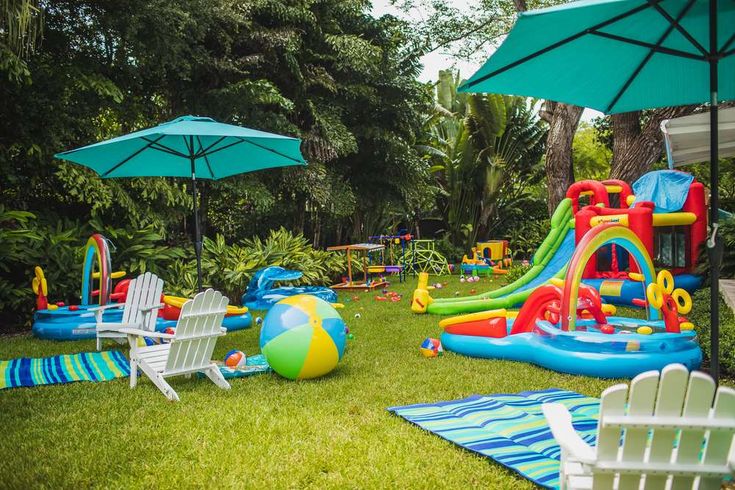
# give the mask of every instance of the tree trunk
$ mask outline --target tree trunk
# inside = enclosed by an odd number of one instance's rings
[[[663,148],[663,134],[660,129],[660,125],[663,120],[693,113],[697,105],[656,109],[651,111],[647,115],[646,121],[642,124],[640,111],[616,114],[611,116],[613,136],[613,159],[611,167],[610,178],[622,180],[631,183],[650,170],[652,165],[661,158]]]
[[[547,140],[546,160],[545,165],[548,189],[548,211],[550,216],[565,196],[567,188],[574,182],[574,176],[572,160],[572,142],[584,108],[578,106],[547,101],[541,114],[542,118],[548,121],[550,125]]]

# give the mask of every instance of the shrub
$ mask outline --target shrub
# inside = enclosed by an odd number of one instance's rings
[[[222,235],[218,235],[213,239],[205,238],[203,243],[202,262],[203,283],[205,287],[213,287],[221,291],[230,298],[230,304],[238,303],[252,275],[259,269],[271,265],[303,271],[303,278],[296,283],[320,285],[328,284],[332,278],[346,270],[346,260],[344,256],[321,250],[315,250],[303,235],[295,235],[284,229],[270,231],[265,241],[258,238],[247,239],[229,246]],[[191,296],[196,288],[196,263],[193,259],[186,262],[175,262],[162,276],[166,282],[166,291],[185,296]]]
[[[510,284],[518,279],[522,276],[532,267],[530,263],[525,265],[519,262],[514,262],[512,266],[508,269],[508,273],[504,277],[506,284]]]
[[[721,373],[729,377],[735,377],[735,358],[732,354],[735,350],[735,316],[730,308],[720,298],[720,361]],[[704,356],[704,362],[707,366],[710,362],[709,354],[710,338],[710,289],[706,288],[695,293],[693,299],[694,307],[688,317],[695,327]]]
[[[7,210],[0,205],[0,274],[0,329],[7,330],[29,325],[34,307],[34,296],[31,287],[34,266],[41,265],[49,284],[49,300],[77,304],[80,298],[83,248],[88,237],[96,231],[104,234],[110,242],[113,270],[123,270],[131,278],[146,271],[156,273],[164,279],[166,292],[190,297],[196,290],[196,264],[192,245],[168,245],[151,224],[137,229],[107,227],[98,219],[86,224],[68,220],[58,220],[52,223],[41,221],[33,213]],[[303,235],[294,235],[282,228],[270,232],[266,239],[255,238],[228,245],[221,235],[204,239],[202,263],[204,285],[218,289],[228,296],[232,304],[238,303],[253,273],[263,267],[273,264],[305,273],[300,283],[325,284],[346,269],[345,256],[315,249]],[[357,271],[361,265],[356,262],[354,265]]]

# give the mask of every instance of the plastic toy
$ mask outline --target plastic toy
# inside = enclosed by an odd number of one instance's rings
[[[288,270],[278,266],[270,266],[258,270],[253,276],[249,283],[246,291],[242,297],[242,304],[253,310],[267,310],[283,298],[300,294],[307,294],[316,296],[328,302],[333,303],[337,301],[337,293],[328,288],[319,286],[283,286],[275,288],[273,283],[299,280],[303,275],[301,271]]]
[[[468,258],[468,255],[463,256],[461,267],[462,272],[466,274],[475,274],[479,272],[483,272],[487,275],[494,274],[507,274],[509,268],[512,264],[511,252],[508,246],[508,240],[492,240],[484,242],[478,242],[476,246],[472,248],[472,258]]]
[[[412,239],[410,248],[406,253],[405,261],[415,273],[422,272],[427,272],[439,275],[448,274],[452,274],[452,269],[446,258],[436,250],[434,240],[420,239]]]
[[[224,365],[230,368],[238,368],[246,365],[247,357],[244,352],[236,349],[232,349],[226,354],[224,358]]]
[[[385,247],[379,251],[380,257],[375,264],[372,259],[372,254],[368,253],[370,257],[370,264],[368,267],[368,273],[387,274],[396,274],[399,278],[399,282],[403,282],[407,269],[406,255],[408,247],[414,237],[405,230],[401,230],[398,235],[384,235],[370,236],[368,239],[370,243],[383,245]],[[400,256],[394,249],[400,246]]]
[[[551,218],[551,229],[533,257],[532,266],[524,275],[512,283],[495,290],[467,297],[434,299],[426,292],[417,291],[422,306],[413,301],[412,310],[417,313],[444,314],[457,314],[518,307],[524,303],[536,288],[549,283],[550,279],[563,277],[575,249],[588,231],[607,223],[615,223],[628,229],[640,240],[647,254],[660,267],[671,271],[675,287],[691,292],[701,286],[701,277],[695,275],[696,261],[706,236],[706,208],[703,185],[686,173],[666,170],[652,172],[641,177],[632,187],[620,180],[594,181],[590,180],[577,182],[568,189],[567,196],[558,206]],[[646,293],[632,275],[639,272],[627,251],[616,244],[610,244],[596,252],[585,265],[581,280],[599,291],[604,300],[611,303],[633,305],[645,299]]]
[[[420,351],[423,356],[428,358],[440,356],[443,354],[443,348],[439,339],[429,337],[424,340],[421,345]]]
[[[369,290],[382,287],[388,284],[384,279],[374,279],[369,268],[368,259],[368,253],[384,250],[385,246],[381,244],[362,243],[358,244],[343,245],[328,247],[327,251],[345,251],[347,256],[347,275],[341,282],[330,287],[333,289],[360,289]],[[362,252],[362,265],[364,276],[363,281],[356,281],[353,279],[352,266],[352,252],[354,251],[359,253]]]
[[[691,310],[691,297],[683,290],[674,288],[672,276],[667,270],[655,275],[653,264],[644,244],[631,229],[620,225],[606,223],[590,230],[581,240],[570,261],[564,279],[555,278],[533,291],[516,314],[501,309],[469,314],[444,320],[439,324],[445,330],[440,339],[447,350],[475,357],[512,359],[532,363],[561,372],[601,377],[632,377],[644,371],[663,368],[667,364],[679,362],[691,369],[699,368],[702,354],[690,322],[683,316]],[[616,307],[603,303],[600,293],[582,280],[586,266],[591,257],[611,244],[624,249],[639,272],[632,276],[639,288],[647,290],[646,319],[613,316]]]
[[[264,320],[260,335],[260,347],[269,364],[278,374],[289,379],[307,379],[322,376],[333,370],[343,355],[346,341],[345,324],[336,309],[326,302],[314,296],[306,295],[297,295],[281,300],[269,310]]]
[[[35,336],[42,339],[59,340],[69,340],[92,339],[96,337],[96,325],[95,314],[89,309],[101,305],[105,305],[111,302],[125,302],[129,279],[122,279],[126,273],[119,271],[112,271],[110,252],[107,239],[102,234],[93,234],[85,245],[81,293],[81,304],[67,306],[62,303],[49,303],[47,298],[48,294],[48,284],[41,268],[36,266],[32,283],[32,288],[36,296],[37,309],[34,315],[32,331]],[[168,327],[175,327],[181,306],[187,299],[168,296],[164,296],[161,301],[167,304],[156,323],[156,331],[161,332]],[[252,319],[246,308],[229,307],[222,326],[230,331],[239,330],[251,326]],[[104,312],[103,321],[109,323],[120,323],[122,316],[122,309],[113,308]],[[113,279],[121,279],[116,283],[113,288]]]

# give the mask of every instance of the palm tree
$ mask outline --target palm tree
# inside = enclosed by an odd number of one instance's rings
[[[449,71],[441,71],[436,88],[436,103],[434,111],[425,122],[425,140],[418,150],[430,161],[439,189],[438,206],[447,225],[447,230],[453,243],[469,248],[479,236],[486,237],[501,221],[506,210],[519,207],[528,196],[528,187],[539,182],[544,174],[541,164],[547,128],[533,110],[535,103],[524,98],[487,94],[462,94],[455,91],[461,80]]]

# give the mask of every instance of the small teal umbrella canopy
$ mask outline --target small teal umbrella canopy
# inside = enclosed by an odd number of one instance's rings
[[[193,172],[197,179],[219,179],[233,175],[268,168],[307,164],[300,152],[300,139],[217,122],[209,117],[183,116],[157,126],[57,154],[56,157],[89,167],[104,178],[149,177],[154,176],[191,177]]]
[[[719,200],[718,149],[718,101],[735,99],[735,0],[581,0],[559,6],[522,13],[505,41],[487,61],[458,91],[487,92],[537,97],[597,109],[608,114],[670,106],[710,102],[710,174],[711,178],[709,258],[711,266],[710,341],[711,372],[717,381],[719,374],[719,271],[722,259],[723,241],[717,237]]]
[[[269,168],[299,165],[307,165],[300,151],[300,139],[218,122],[211,118],[187,115],[153,127],[72,150],[56,154],[56,158],[70,161],[91,168],[104,178],[163,177],[187,177],[192,179],[195,223],[195,241],[198,288],[202,289],[201,256],[201,237],[197,207],[197,179],[215,180],[234,175]]]

